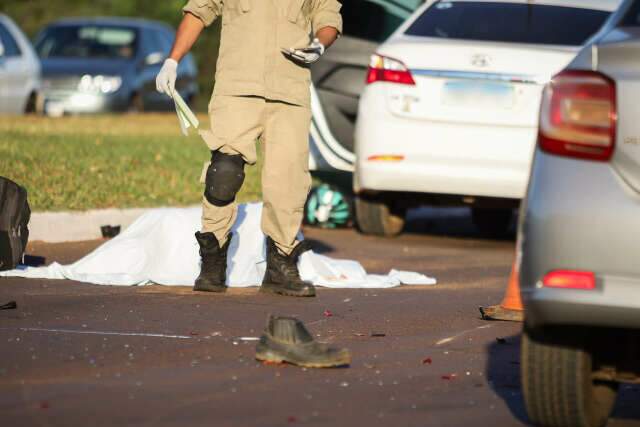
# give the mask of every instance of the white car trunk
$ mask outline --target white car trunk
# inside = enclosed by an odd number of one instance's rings
[[[385,46],[381,54],[402,61],[411,71],[417,85],[387,85],[387,106],[395,115],[409,119],[476,125],[521,126],[532,127],[536,126],[542,87],[552,75],[559,71],[573,59],[578,48],[487,43],[456,40],[443,40],[409,37],[402,37]]]

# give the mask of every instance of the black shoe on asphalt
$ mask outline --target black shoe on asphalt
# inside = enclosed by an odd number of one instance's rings
[[[267,266],[265,275],[260,290],[263,292],[273,293],[287,296],[304,297],[314,297],[316,293],[313,284],[301,279],[297,265],[299,257],[310,248],[306,241],[300,242],[294,249],[290,255],[285,255],[280,252],[272,239],[267,236]]]
[[[218,292],[225,292],[227,288],[226,283],[227,254],[232,235],[229,234],[227,242],[220,248],[218,241],[213,233],[203,233],[197,232],[195,236],[200,247],[201,265],[201,271],[199,276],[195,282],[194,291]]]
[[[351,356],[348,350],[331,347],[326,344],[316,342],[302,322],[295,318],[270,316],[267,326],[256,347],[256,360],[274,363],[281,363],[285,362],[304,367],[315,368],[327,368],[345,366],[351,364]]]

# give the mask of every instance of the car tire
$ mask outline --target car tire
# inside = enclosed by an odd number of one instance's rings
[[[359,231],[365,234],[369,234],[388,237],[395,236],[401,233],[404,227],[406,210],[398,207],[391,201],[373,197],[357,196],[355,200],[355,207],[357,227]]]
[[[513,218],[513,209],[479,208],[472,208],[472,221],[481,234],[491,237],[500,237],[505,235],[508,231]]]
[[[38,95],[36,92],[32,92],[29,96],[26,103],[24,113],[27,114],[34,114],[38,112],[38,103],[39,105]]]
[[[142,95],[138,93],[136,93],[131,97],[127,111],[130,113],[140,113],[144,112],[144,103]]]
[[[521,355],[521,374],[525,405],[530,419],[536,425],[550,427],[572,426],[579,427],[601,427],[605,425],[614,405],[617,394],[617,384],[592,380],[593,361],[592,354],[588,349],[586,335],[575,329],[559,329],[549,328],[532,330],[525,327],[522,338]]]

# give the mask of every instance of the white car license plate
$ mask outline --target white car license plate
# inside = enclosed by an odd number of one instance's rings
[[[442,100],[442,104],[448,106],[478,108],[509,109],[513,107],[515,102],[515,92],[512,84],[499,82],[487,82],[456,80],[450,80],[444,84]]]

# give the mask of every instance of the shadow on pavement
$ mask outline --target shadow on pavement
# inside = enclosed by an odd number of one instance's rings
[[[305,240],[309,242],[315,253],[320,254],[325,254],[330,253],[335,251],[335,248],[332,246],[323,241],[311,238],[305,236]]]
[[[482,235],[474,225],[471,216],[471,210],[466,207],[436,207],[427,206],[409,210],[406,218],[405,233],[426,234],[437,236],[467,238],[492,240],[497,241],[515,241],[517,219],[515,214],[511,225],[506,235],[497,237],[489,237]]]
[[[520,335],[509,336],[498,340],[498,339],[487,347],[488,356],[487,369],[487,379],[491,388],[499,397],[503,399],[514,417],[525,424],[529,424],[521,390],[520,375]]]

